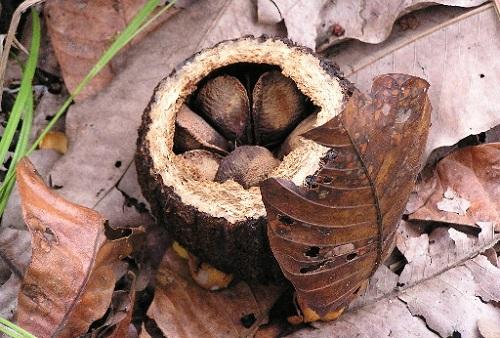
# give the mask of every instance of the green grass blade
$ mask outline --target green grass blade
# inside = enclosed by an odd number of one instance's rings
[[[0,318],[0,332],[2,332],[10,336],[10,337],[19,338],[36,338],[36,336],[32,335],[32,334],[9,321],[1,317]]]
[[[28,147],[29,138],[31,131],[33,119],[33,95],[31,91],[30,93],[24,113],[22,125],[18,142],[16,146],[15,151],[4,181],[2,185],[2,190],[0,190],[0,215],[2,215],[5,209],[11,192],[14,186],[15,181],[14,179],[16,166],[19,161],[24,155]]]
[[[6,156],[21,118],[22,110],[26,107],[26,103],[32,90],[32,83],[37,63],[39,53],[40,41],[40,20],[36,11],[32,8],[32,21],[33,31],[30,52],[21,81],[20,89],[18,93],[13,107],[8,120],[7,125],[0,141],[0,163],[2,163],[6,160]]]
[[[166,6],[156,15],[143,25],[142,25],[148,17],[154,10],[160,2],[160,0],[149,0],[128,25],[119,35],[109,48],[106,50],[98,61],[85,77],[78,85],[54,116],[27,152],[28,156],[33,151],[34,151],[44,137],[57,121],[65,112],[74,99],[83,89],[109,62],[118,52],[158,16],[174,5],[176,1],[173,1]]]

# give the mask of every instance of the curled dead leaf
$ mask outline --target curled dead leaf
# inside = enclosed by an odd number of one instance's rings
[[[250,284],[239,282],[226,289],[215,292],[210,292],[199,287],[192,279],[185,260],[177,255],[174,250],[169,249],[164,256],[156,277],[156,287],[153,301],[148,309],[147,316],[153,321],[164,336],[173,338],[196,337],[218,338],[223,337],[251,337],[255,333],[259,326],[267,322],[269,310],[281,293],[283,287],[271,285]],[[250,323],[243,320],[248,317],[253,319]]]
[[[32,260],[26,271],[19,295],[19,302],[17,314],[17,321],[19,325],[39,337],[69,337],[86,333],[91,323],[104,315],[110,304],[116,281],[124,275],[128,264],[123,259],[131,254],[142,230],[138,228],[128,229],[114,229],[107,225],[106,220],[96,211],[68,202],[47,187],[27,158],[19,162],[16,175],[22,203],[23,215],[32,235]]]
[[[411,197],[411,203],[414,210],[409,216],[409,220],[436,221],[463,225],[479,229],[478,222],[492,222],[496,231],[500,231],[500,143],[490,143],[456,150],[443,159],[437,164],[432,176],[419,183]]]
[[[51,41],[63,75],[68,90],[73,91],[117,35],[122,31],[147,0],[93,1],[82,3],[72,1],[54,0],[46,3],[44,12]],[[90,83],[76,99],[82,100],[96,93],[110,82],[116,72],[117,67],[110,64],[105,67]],[[139,40],[176,12],[174,9],[165,13],[134,40]]]

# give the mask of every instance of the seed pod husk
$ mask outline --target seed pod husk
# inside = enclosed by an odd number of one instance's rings
[[[299,122],[305,111],[305,98],[296,85],[293,80],[284,76],[281,72],[275,70],[263,73],[258,80],[253,90],[252,118],[255,143],[263,145],[271,145],[281,141],[288,132]]]
[[[430,107],[427,95],[428,84],[424,80],[403,74],[389,74],[376,78],[369,97],[354,90],[330,63],[320,59],[306,49],[278,39],[244,37],[236,40],[223,42],[210,49],[199,52],[157,87],[154,98],[145,112],[139,134],[136,164],[141,187],[158,222],[166,227],[173,239],[202,261],[240,278],[278,281],[285,278],[293,284],[299,307],[312,310],[310,319],[331,319],[357,296],[357,292],[382,262],[393,242],[396,228],[420,164],[430,121]],[[318,108],[314,128],[306,132],[270,176],[257,186],[247,189],[230,180],[223,183],[192,179],[189,171],[179,166],[173,148],[173,126],[176,112],[206,76],[227,66],[242,63],[268,64],[279,67],[283,75],[293,80],[302,93]]]
[[[176,129],[174,137],[175,151],[179,153],[195,149],[206,149],[224,155],[228,153],[229,149],[229,145],[226,139],[213,128],[200,116],[194,112],[186,105],[182,105],[176,117]]]
[[[276,159],[268,149],[260,146],[239,146],[222,160],[215,176],[215,182],[224,182],[231,179],[243,186],[246,189],[257,185],[263,180],[279,165],[280,161]]]
[[[230,141],[245,142],[247,138],[246,135],[249,122],[249,100],[244,86],[237,78],[229,75],[221,75],[209,80],[199,91],[196,97],[196,103],[202,115],[218,130]]]
[[[282,273],[269,248],[266,233],[266,213],[259,187],[243,188],[240,184],[229,181],[222,183],[201,180],[193,180],[191,172],[179,166],[174,150],[173,133],[176,113],[184,102],[197,94],[196,89],[200,83],[205,83],[207,75],[229,65],[243,63],[266,64],[280,67],[282,73],[296,82],[301,91],[323,110],[318,120],[318,125],[326,122],[341,111],[351,89],[351,85],[339,75],[338,70],[326,62],[322,62],[307,49],[295,46],[286,40],[245,37],[237,40],[223,42],[212,48],[199,52],[181,67],[177,67],[175,74],[166,78],[158,85],[150,104],[145,111],[139,133],[136,165],[140,184],[144,195],[149,203],[158,223],[166,227],[172,238],[197,257],[223,271],[232,272],[240,279],[266,281],[283,279]],[[320,160],[324,155],[324,147],[310,141],[304,141],[275,170],[277,177],[286,177],[301,185],[306,176],[314,173]],[[317,75],[313,79],[308,75],[312,72]]]

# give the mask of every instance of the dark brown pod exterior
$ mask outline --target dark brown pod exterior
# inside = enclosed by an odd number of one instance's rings
[[[291,131],[295,125],[299,122],[305,111],[305,98],[296,85],[293,80],[282,75],[280,71],[274,70],[265,73],[261,75],[256,83],[252,94],[253,98],[252,109],[253,135],[255,144],[268,145],[276,144],[281,141],[287,133]]]
[[[229,152],[229,144],[226,139],[207,123],[202,117],[195,113],[187,106],[183,105],[177,114],[176,119],[176,129],[174,137],[175,151],[180,153],[196,149],[204,149],[224,155]]]
[[[211,121],[212,125],[216,127],[225,137],[232,141],[245,141],[250,119],[250,111],[248,95],[244,86],[237,78],[229,75],[221,75],[209,80],[202,87],[199,91],[196,97],[196,103],[201,112],[207,120]]]
[[[345,308],[357,296],[358,292],[387,256],[398,224],[419,170],[429,128],[431,108],[427,94],[428,84],[425,80],[403,74],[388,74],[375,78],[369,98],[356,90],[343,112],[328,122],[305,133],[304,137],[324,146],[327,150],[316,172],[305,179],[304,184],[298,185],[283,179],[270,178],[262,183],[262,195],[267,212],[268,225],[267,229],[271,249],[285,276],[295,287],[299,307],[313,318],[322,318]]]
[[[250,146],[247,145],[238,147],[222,160],[215,176],[215,182],[224,182],[230,179],[234,180],[246,189],[257,185],[269,175],[280,163],[267,148],[259,146]]]

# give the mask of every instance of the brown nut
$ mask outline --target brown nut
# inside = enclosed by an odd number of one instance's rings
[[[279,165],[280,161],[276,159],[268,149],[260,146],[241,146],[237,148],[221,161],[219,168],[215,177],[215,182],[223,182],[229,179],[232,179],[247,189],[252,186],[258,185],[261,181],[267,177],[271,171]]]
[[[189,254],[188,261],[189,269],[192,277],[195,282],[201,287],[208,290],[213,291],[219,290],[225,288],[230,284],[233,279],[233,274],[227,274],[219,270],[207,263],[201,262],[193,255]]]
[[[250,118],[249,113],[250,109],[248,96],[242,83],[235,77],[228,75],[221,75],[210,80],[201,88],[196,98],[196,103],[200,110],[201,114],[211,122],[215,128],[219,130],[226,138],[232,141],[245,142],[247,138],[247,130]]]
[[[62,154],[66,154],[68,147],[68,139],[64,132],[56,131],[49,131],[42,139],[39,145],[39,149],[51,149],[56,151]]]
[[[219,155],[206,150],[198,149],[194,149],[178,155],[180,160],[192,173],[192,177],[194,180],[199,179],[205,179],[210,181],[214,181],[220,163],[223,157]]]
[[[265,145],[271,145],[280,142],[284,137],[300,120],[305,110],[305,97],[300,91],[293,80],[284,76],[281,72],[274,70],[262,74],[258,80],[253,90],[253,96],[252,115],[254,139],[256,144]]]
[[[175,151],[179,153],[195,149],[206,149],[224,155],[228,153],[229,149],[229,145],[226,139],[213,128],[200,116],[195,113],[186,105],[183,104],[176,117],[176,128],[174,136]]]

